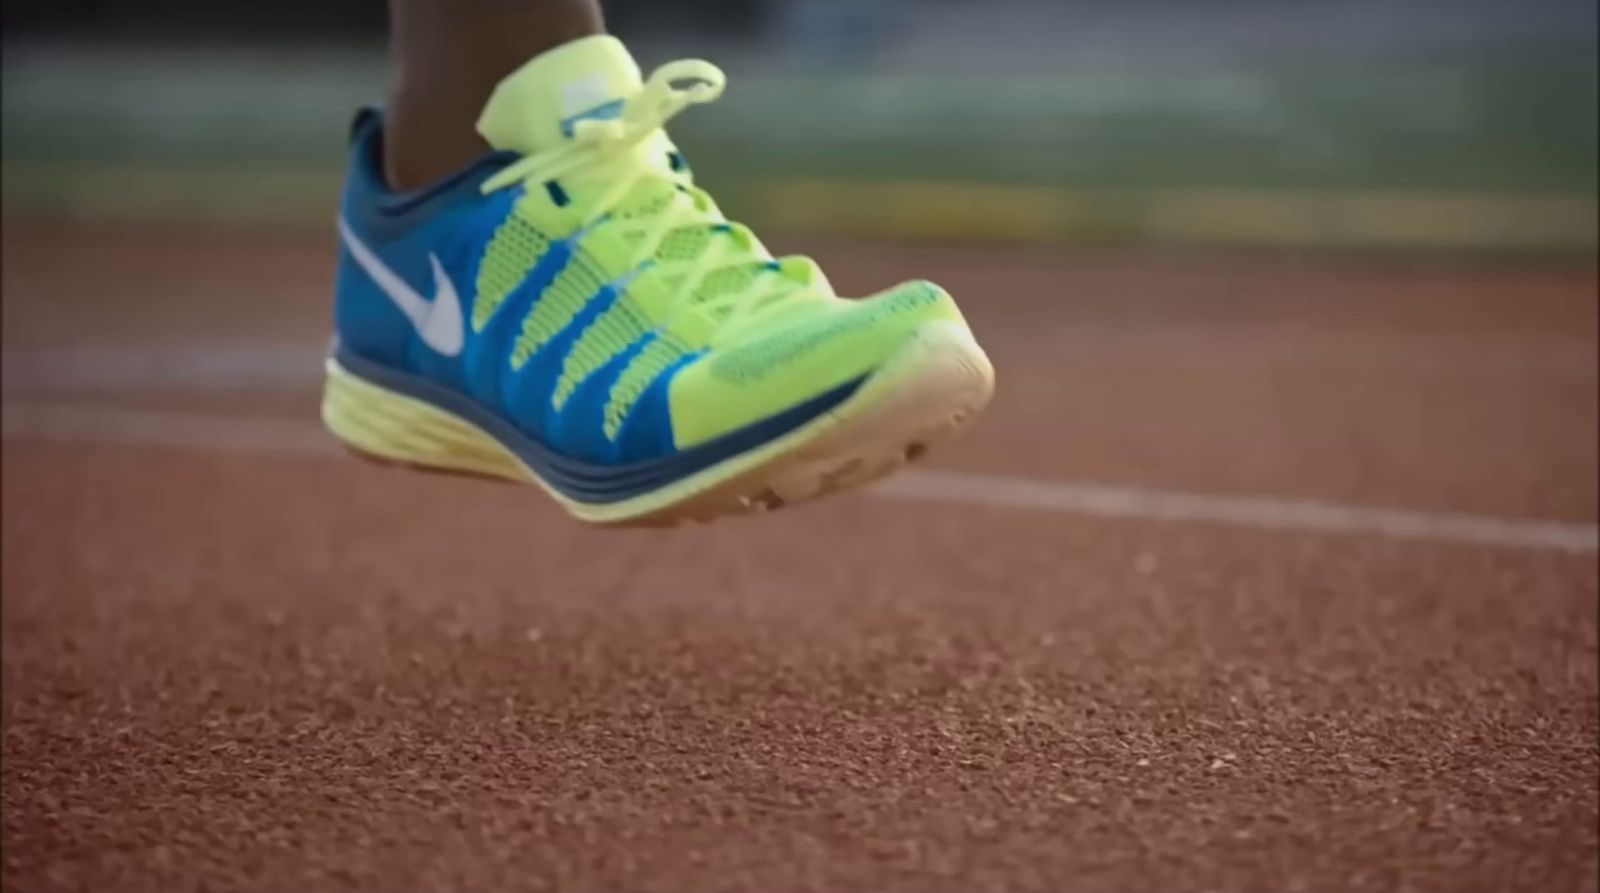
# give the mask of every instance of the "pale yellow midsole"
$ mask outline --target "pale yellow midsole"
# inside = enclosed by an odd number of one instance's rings
[[[331,356],[326,362],[326,378],[321,415],[326,426],[345,443],[375,457],[451,470],[502,477],[520,481],[533,481],[537,479],[513,453],[476,425],[426,402],[371,383],[349,372]]]
[[[341,440],[358,450],[380,458],[434,468],[495,476],[536,484],[578,518],[595,523],[615,523],[653,515],[686,501],[726,480],[756,468],[798,448],[847,418],[867,410],[889,386],[893,363],[874,375],[851,399],[788,434],[662,488],[619,502],[594,504],[577,501],[557,490],[491,435],[470,422],[419,399],[378,386],[355,375],[330,357],[325,364],[327,374],[322,411],[324,423]]]

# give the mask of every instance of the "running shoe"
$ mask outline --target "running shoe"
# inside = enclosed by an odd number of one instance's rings
[[[664,524],[774,508],[877,479],[968,424],[992,396],[993,370],[948,293],[928,281],[912,281],[862,299],[840,299],[812,259],[773,256],[747,227],[725,218],[663,129],[674,115],[720,96],[726,80],[719,68],[698,59],[668,63],[646,79],[619,40],[601,35],[569,43],[533,59],[498,85],[477,125],[492,150],[466,169],[421,190],[397,193],[384,184],[382,113],[365,109],[353,124],[351,165],[342,200],[333,343],[327,362],[322,417],[335,436],[363,455],[424,468],[481,474],[537,484],[579,520],[606,524]]]

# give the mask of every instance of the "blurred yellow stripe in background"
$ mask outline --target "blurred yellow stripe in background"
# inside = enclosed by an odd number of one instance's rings
[[[1157,243],[1330,248],[1594,252],[1600,239],[1600,207],[1595,200],[1557,195],[1383,191],[1232,189],[1091,189],[949,181],[899,181],[781,177],[726,184],[728,209],[756,224],[793,232],[874,236],[1026,241],[1071,240],[1105,243]],[[325,169],[250,169],[7,160],[2,166],[6,214],[79,220],[191,221],[317,226],[333,219],[339,188],[339,175]]]
[[[754,184],[747,199],[752,214],[766,224],[804,231],[845,229],[863,234],[990,239],[1052,240],[1060,238],[1252,245],[1454,249],[1494,248],[1593,251],[1597,241],[1597,202],[1569,196],[1454,194],[1394,191],[1280,191],[1260,189],[1086,189],[951,182],[896,182],[813,179],[776,179]]]

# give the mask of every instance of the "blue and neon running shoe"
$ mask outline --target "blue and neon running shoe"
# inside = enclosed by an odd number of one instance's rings
[[[478,122],[493,151],[459,174],[417,192],[393,193],[383,181],[381,117],[371,110],[356,119],[352,163],[338,226],[342,243],[336,288],[336,338],[328,364],[322,416],[334,434],[361,453],[422,467],[486,474],[539,484],[575,517],[599,523],[669,523],[784,505],[880,477],[971,420],[992,395],[992,369],[948,294],[929,282],[911,282],[859,301],[840,299],[807,257],[773,258],[748,228],[725,219],[664,133],[664,123],[689,106],[718,98],[725,80],[716,66],[694,60],[669,63],[646,80],[619,41],[603,36],[576,41],[541,55],[500,83]]]

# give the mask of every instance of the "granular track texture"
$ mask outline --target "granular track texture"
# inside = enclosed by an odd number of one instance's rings
[[[370,466],[336,454],[203,442],[173,448],[96,436],[42,438],[8,425],[3,460],[3,880],[6,891],[560,890],[699,891],[1299,890],[1580,891],[1597,889],[1597,597],[1594,553],[844,496],[761,519],[665,532],[579,528],[531,489]],[[1593,524],[1595,511],[1595,285],[1592,272],[1203,257],[1046,257],[1019,251],[822,246],[845,287],[928,274],[961,296],[1000,373],[996,405],[968,438],[930,461],[950,470]],[[8,364],[90,348],[274,342],[315,346],[323,328],[327,238],[21,228],[7,232],[5,331]],[[316,379],[217,386],[62,384],[8,371],[6,401],[303,423],[315,418]]]

